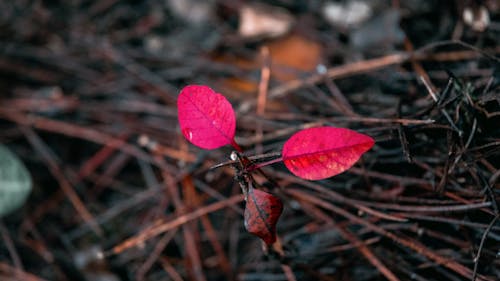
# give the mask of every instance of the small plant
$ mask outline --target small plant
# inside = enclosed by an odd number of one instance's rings
[[[178,116],[180,127],[185,138],[193,144],[204,149],[214,149],[230,144],[236,151],[231,154],[232,163],[237,170],[236,177],[245,196],[246,203],[244,217],[245,226],[248,232],[258,236],[269,246],[276,241],[276,224],[283,209],[283,205],[280,199],[272,194],[258,189],[256,182],[251,173],[256,171],[267,177],[259,167],[278,162],[284,162],[285,166],[296,176],[310,180],[318,180],[328,178],[343,172],[353,166],[361,156],[374,145],[374,140],[369,136],[344,128],[337,128],[328,126],[305,129],[294,134],[285,142],[280,157],[271,161],[257,164],[242,154],[243,150],[234,140],[236,125],[235,113],[229,101],[222,95],[203,85],[189,85],[182,90],[178,98]]]

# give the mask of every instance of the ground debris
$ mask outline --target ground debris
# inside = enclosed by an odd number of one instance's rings
[[[190,0],[191,8],[172,9],[183,1],[47,1],[16,0],[0,2],[0,142],[22,160],[31,174],[34,189],[23,206],[0,220],[0,278],[27,280],[85,280],[94,271],[111,280],[381,280],[500,280],[499,242],[500,139],[499,12],[493,1],[482,1],[478,11],[487,10],[488,22],[475,16],[464,18],[474,1],[450,6],[449,1],[344,1],[346,8],[360,2],[369,4],[370,13],[354,23],[325,20],[320,1],[267,1],[268,5],[286,13],[286,29],[249,39],[239,32],[239,16],[248,4],[263,4],[259,1],[213,0],[203,4]],[[285,140],[298,130],[318,126],[346,127],[374,137],[376,145],[351,169],[335,177],[319,181],[307,181],[291,175],[281,163],[263,168],[267,176],[256,176],[256,183],[271,189],[283,203],[283,213],[276,227],[276,247],[263,248],[259,240],[244,230],[244,199],[234,178],[234,171],[224,166],[217,169],[209,168],[229,159],[230,148],[204,152],[186,143],[178,127],[176,101],[179,90],[188,84],[205,84],[228,97],[237,113],[237,140],[249,153],[278,153]],[[81,265],[82,255],[96,251],[99,256]]]

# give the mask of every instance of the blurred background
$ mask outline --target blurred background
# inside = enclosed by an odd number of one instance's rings
[[[195,0],[103,1],[11,0],[0,3],[0,280],[474,280],[500,280],[500,224],[498,219],[500,112],[500,5],[499,1],[361,0],[261,1]],[[260,240],[245,231],[242,217],[244,205],[232,168],[209,169],[214,165],[228,160],[231,150],[227,147],[211,151],[199,150],[184,139],[178,128],[176,98],[181,88],[189,84],[206,84],[228,98],[237,114],[236,140],[249,155],[280,151],[283,141],[300,129],[322,125],[351,128],[376,138],[376,146],[351,170],[333,178],[313,183],[293,177],[280,163],[264,169],[280,186],[274,189],[261,177],[258,183],[281,198],[286,208],[278,224],[278,235],[285,256],[268,255]]]

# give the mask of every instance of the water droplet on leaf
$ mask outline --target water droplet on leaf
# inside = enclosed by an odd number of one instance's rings
[[[193,137],[193,133],[191,129],[189,128],[184,128],[182,131],[182,132],[186,139],[189,139],[187,140],[192,141]]]

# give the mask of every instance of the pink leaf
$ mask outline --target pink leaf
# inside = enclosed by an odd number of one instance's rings
[[[276,224],[283,210],[283,204],[279,198],[269,193],[251,187],[248,191],[244,216],[245,227],[249,233],[251,233],[259,237],[268,245],[273,244],[276,240]]]
[[[235,119],[235,114],[231,105],[224,96],[215,92],[209,87],[201,85],[189,85],[182,89],[177,101],[178,109],[178,116],[180,127],[185,138],[193,144],[201,148],[208,149],[214,149],[229,144],[237,146],[234,140],[236,122]]]
[[[353,166],[360,157],[374,145],[374,140],[368,136],[345,128],[323,127],[317,127],[303,130],[293,135],[284,145],[282,152],[282,157],[285,165],[293,174],[299,177],[310,180],[318,180],[327,178],[343,172]]]

